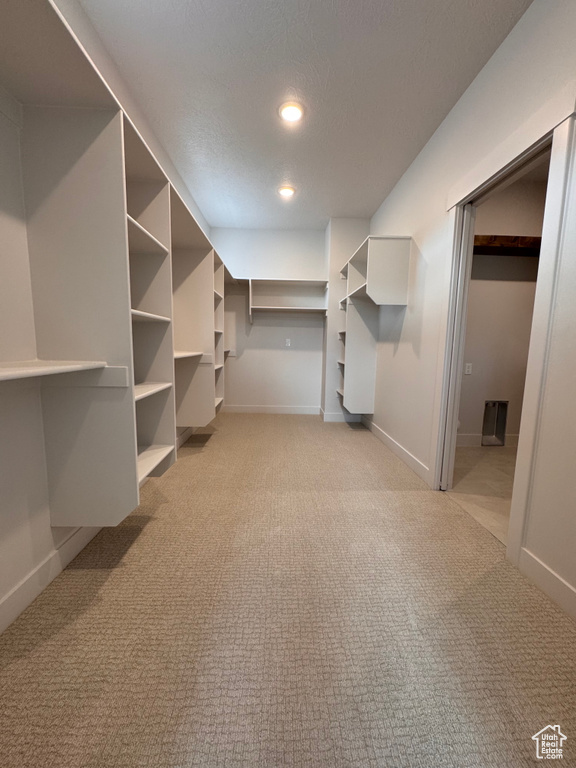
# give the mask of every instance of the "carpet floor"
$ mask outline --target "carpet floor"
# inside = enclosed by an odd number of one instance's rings
[[[195,435],[179,453],[179,460],[162,478],[150,480],[142,490],[142,504],[118,528],[103,530],[0,638],[0,765],[4,768],[373,768],[514,768],[536,764],[534,734],[548,724],[559,724],[566,735],[564,765],[576,765],[576,624],[506,561],[504,547],[445,494],[431,491],[369,432],[357,425],[327,424],[317,417],[223,414],[203,434]]]

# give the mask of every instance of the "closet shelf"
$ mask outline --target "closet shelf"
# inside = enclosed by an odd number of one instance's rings
[[[202,352],[174,350],[174,358],[177,359],[193,358],[198,357],[202,357],[204,353]]]
[[[221,405],[223,401],[223,397],[216,397],[215,400],[215,408],[217,408]]]
[[[134,386],[134,396],[135,402],[145,398],[172,387],[172,382],[143,382]]]
[[[251,310],[254,311],[292,312],[300,312],[323,313],[327,312],[327,307],[309,307],[287,306],[264,306],[252,305]]]
[[[164,256],[168,255],[168,249],[156,238],[144,228],[141,224],[128,214],[127,216],[128,224],[128,231],[129,249],[131,253],[152,254]]]
[[[345,365],[345,361],[343,360],[339,360],[338,359],[337,364],[343,366]]]
[[[217,334],[223,334],[223,330],[217,329],[215,329],[214,333]]]
[[[217,299],[220,300],[224,299],[224,298],[223,294],[216,290],[214,290],[214,294]]]
[[[341,303],[346,301],[346,299],[359,298],[368,298],[367,291],[367,284],[365,281],[364,283],[351,292],[345,297],[341,301]]]
[[[138,445],[138,456],[137,461],[138,479],[140,485],[160,463],[165,458],[174,450],[174,446],[170,445],[162,445],[154,444],[147,446]]]
[[[0,381],[53,375],[57,374],[105,368],[107,362],[97,361],[73,361],[39,360],[35,360],[0,362]]]
[[[224,365],[222,364],[217,364],[219,365],[215,365],[215,370],[216,372],[222,369],[223,369]]]
[[[344,397],[344,393],[342,389],[337,389],[336,391],[339,396],[343,398]]]
[[[132,309],[131,312],[133,320],[137,322],[162,322],[169,323],[171,322],[169,317],[154,314],[138,310]]]

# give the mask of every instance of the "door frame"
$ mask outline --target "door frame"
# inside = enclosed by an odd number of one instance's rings
[[[516,466],[508,540],[507,557],[517,564],[520,556],[530,502],[531,482],[547,363],[551,325],[556,289],[559,255],[563,229],[566,191],[573,160],[576,155],[575,116],[573,114],[456,204],[453,209],[455,225],[452,272],[451,276],[439,439],[439,448],[435,488],[449,490],[453,473],[464,350],[467,303],[473,248],[474,210],[488,195],[513,183],[551,147],[551,156],[545,205],[540,268],[536,291]]]

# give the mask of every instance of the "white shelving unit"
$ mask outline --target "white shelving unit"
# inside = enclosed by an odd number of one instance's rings
[[[62,561],[57,549],[64,544],[67,554],[78,552],[99,527],[118,525],[139,503],[139,487],[150,475],[159,475],[175,461],[176,425],[201,426],[213,419],[224,375],[214,326],[224,287],[216,283],[213,248],[172,186],[139,134],[50,1],[4,3],[0,28],[0,261],[0,517],[0,570],[4,618],[36,597],[47,574]]]
[[[214,363],[215,345],[214,322],[215,309],[214,276],[214,253],[210,243],[178,194],[172,189],[170,194],[171,222],[172,280],[174,323],[174,357],[176,393],[176,426],[181,429],[206,426],[215,416],[215,380]]]
[[[129,257],[135,413],[136,421],[138,484],[142,483],[148,476],[162,474],[175,460],[176,434],[174,420],[174,362],[172,328],[172,288],[170,250],[170,192],[168,180],[129,120],[124,117],[125,181],[127,211],[126,220]]]
[[[336,392],[343,400],[344,407],[352,414],[373,414],[374,408],[379,311],[378,307],[385,305],[405,306],[407,302],[411,241],[410,237],[368,237],[341,269],[341,275],[346,281],[346,292],[339,305],[345,319],[344,326],[339,332],[340,354],[338,361],[340,371],[340,386]]]
[[[250,322],[253,322],[253,316],[255,312],[302,312],[326,314],[327,310],[327,281],[309,280],[291,280],[249,279],[249,314]]]

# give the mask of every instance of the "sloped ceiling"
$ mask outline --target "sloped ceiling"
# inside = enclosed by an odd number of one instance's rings
[[[331,216],[370,217],[466,88],[525,11],[532,0],[121,0],[79,0],[211,226],[253,228],[324,228]],[[307,109],[303,123],[295,128],[281,123],[276,110],[283,101],[299,99]],[[294,185],[298,194],[287,203],[275,193],[282,182]]]

